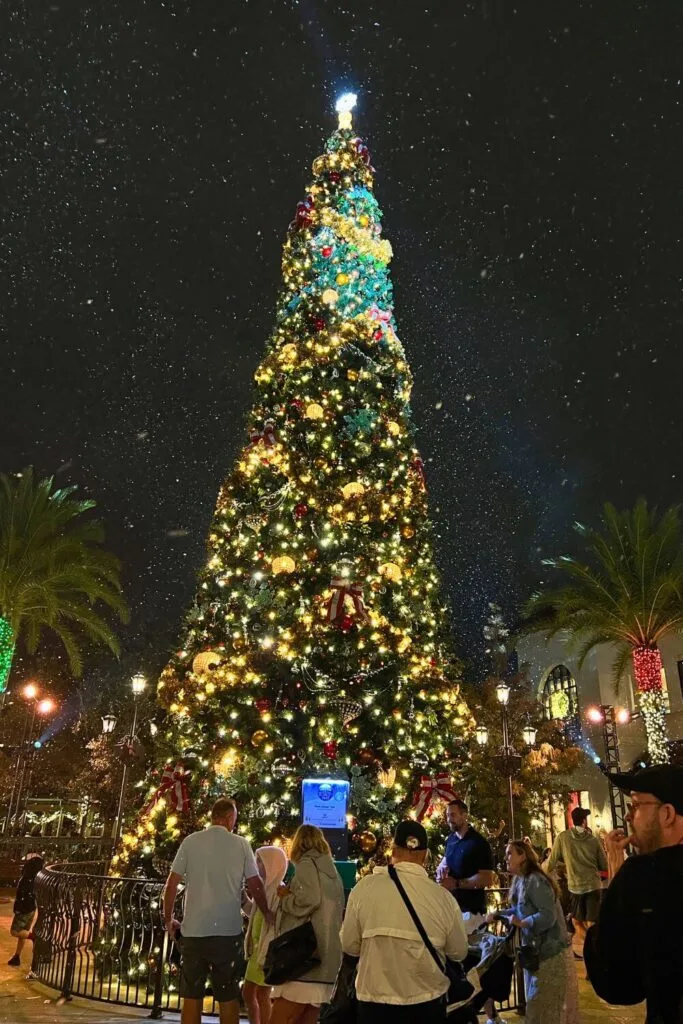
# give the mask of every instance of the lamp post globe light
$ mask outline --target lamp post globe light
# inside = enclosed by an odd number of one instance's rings
[[[129,736],[130,740],[134,740],[136,736],[138,713],[138,702],[147,685],[146,677],[142,673],[138,672],[131,677],[130,683],[133,696],[133,719],[131,729]],[[115,827],[113,838],[115,845],[119,838],[122,822],[126,791],[126,787],[128,772],[128,764],[124,762]]]
[[[513,792],[513,776],[521,769],[522,757],[510,743],[508,708],[512,688],[502,679],[497,685],[495,690],[497,699],[501,708],[503,744],[499,755],[495,758],[495,762],[500,771],[507,776],[507,780],[510,835],[511,839],[515,838],[515,822]],[[522,733],[525,744],[532,748],[536,741],[537,731],[531,724],[527,724],[524,728]],[[487,744],[489,736],[486,726],[481,725],[476,728],[475,739],[479,746],[483,747]]]

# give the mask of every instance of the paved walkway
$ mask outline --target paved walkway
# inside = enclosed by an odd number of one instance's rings
[[[147,1011],[113,1007],[77,998],[60,1006],[55,993],[38,982],[25,980],[30,964],[30,944],[27,944],[21,969],[7,967],[7,961],[14,952],[15,943],[9,934],[13,899],[7,893],[0,895],[0,1024],[122,1024],[126,1021],[140,1021],[148,1019]],[[590,985],[584,979],[580,984],[581,1024],[597,1024],[608,1021],[612,1024],[643,1024],[645,1017],[644,1007],[624,1008],[610,1008],[596,997]],[[508,1024],[524,1020],[516,1014],[504,1014]],[[166,1013],[164,1019],[175,1024],[179,1021],[178,1014]],[[582,974],[582,964],[577,965]]]

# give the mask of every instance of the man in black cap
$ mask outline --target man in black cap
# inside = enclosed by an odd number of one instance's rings
[[[446,975],[437,965],[422,939],[399,890],[387,868],[376,868],[373,874],[362,878],[351,892],[343,923],[341,936],[344,953],[359,958],[356,991],[358,1002],[358,1024],[444,1024],[447,1019],[445,998],[449,985]],[[460,908],[448,892],[430,879],[424,868],[428,846],[426,829],[416,821],[406,819],[397,827],[394,837],[392,861],[397,877],[435,949],[442,958],[464,960],[469,949]]]
[[[589,979],[598,995],[613,1005],[631,1005],[647,1000],[647,1024],[683,1024],[683,768],[669,765],[657,765],[634,772],[609,775],[615,786],[632,794],[627,817],[633,834],[627,837],[618,829],[606,837],[608,862],[613,879],[606,892],[596,925],[588,931],[584,952]],[[638,854],[624,861],[626,848],[631,843]]]

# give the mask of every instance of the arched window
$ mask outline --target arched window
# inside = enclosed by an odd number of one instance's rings
[[[543,684],[540,696],[543,706],[546,719],[557,721],[561,723],[569,742],[579,742],[582,733],[578,695],[576,683],[570,671],[563,665],[557,665],[548,674]]]

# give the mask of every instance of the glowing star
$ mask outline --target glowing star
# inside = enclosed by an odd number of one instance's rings
[[[356,105],[357,97],[355,93],[348,92],[341,95],[336,102],[335,108],[339,116],[339,129],[350,129],[352,125],[352,116],[351,112]]]

